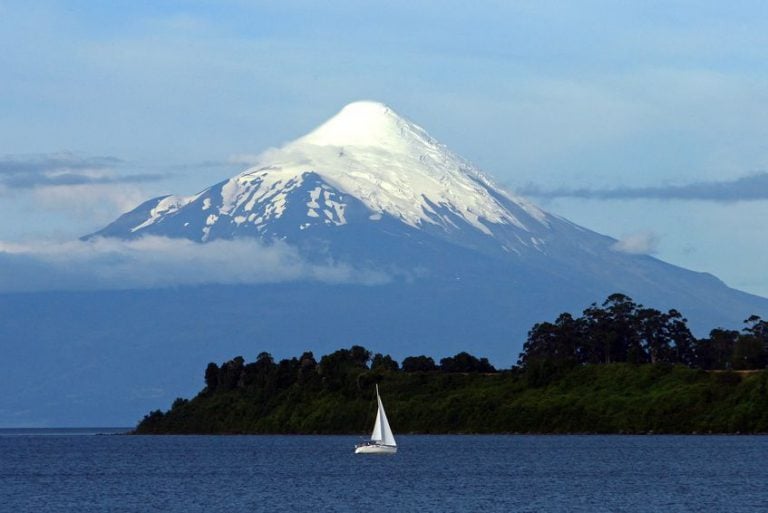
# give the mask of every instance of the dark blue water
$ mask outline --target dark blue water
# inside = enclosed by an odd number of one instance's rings
[[[352,454],[355,436],[189,436],[179,437],[91,436],[60,432],[54,435],[0,432],[0,512],[281,512],[285,511],[342,512],[464,512],[763,512],[768,511],[768,437],[726,436],[400,436],[397,456],[365,456]]]

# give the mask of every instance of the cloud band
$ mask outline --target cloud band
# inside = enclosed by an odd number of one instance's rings
[[[685,185],[673,186],[633,187],[623,187],[607,189],[573,188],[564,188],[546,189],[531,185],[520,188],[516,191],[521,195],[542,198],[577,198],[602,200],[619,199],[697,200],[702,201],[732,202],[745,201],[759,201],[768,199],[768,173],[762,172],[753,174],[729,181],[723,181],[697,182]]]

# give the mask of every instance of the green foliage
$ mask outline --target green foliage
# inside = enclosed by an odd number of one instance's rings
[[[398,433],[689,433],[768,432],[768,371],[706,371],[673,364],[652,364],[640,365],[624,363],[532,367],[524,372],[469,373],[388,371],[384,373],[356,365],[346,367],[347,376],[329,375],[329,368],[323,369],[329,380],[320,379],[319,366],[313,369],[300,363],[308,358],[293,358],[274,365],[266,376],[238,380],[242,384],[234,389],[200,394],[191,400],[177,399],[168,412],[155,411],[146,416],[137,428],[136,433],[364,433],[371,429],[375,410],[374,384],[378,383],[394,430]],[[284,372],[293,372],[294,379],[288,384]],[[242,368],[247,374],[255,369],[250,363]]]
[[[714,328],[707,339],[695,340],[677,310],[661,311],[641,306],[623,294],[613,294],[599,307],[594,303],[577,318],[565,312],[553,322],[538,323],[531,328],[517,367],[500,373],[485,359],[463,352],[441,359],[439,367],[432,358],[423,355],[406,357],[400,365],[388,355],[373,354],[362,346],[341,349],[316,360],[311,352],[277,362],[266,351],[259,354],[254,362],[246,364],[241,356],[220,364],[210,363],[204,372],[205,388],[192,400],[177,398],[168,412],[152,411],[137,425],[136,433],[364,433],[371,429],[375,410],[375,384],[379,384],[394,431],[402,433],[650,433],[768,433],[768,371],[763,370],[768,362],[768,323],[757,316],[747,318],[743,332]]]
[[[337,391],[347,395],[354,394],[361,374],[369,370],[367,365],[371,358],[371,352],[360,346],[353,346],[349,349],[342,349],[321,358],[318,368],[318,373],[321,378],[323,386],[331,391]]]
[[[213,392],[218,388],[220,368],[215,363],[211,362],[206,368],[204,380],[208,391]]]
[[[766,363],[766,353],[763,341],[756,336],[750,335],[742,335],[736,341],[731,359],[732,368],[736,370],[742,370],[764,368]]]
[[[405,372],[431,372],[439,369],[432,358],[422,355],[419,356],[411,356],[404,359],[402,363],[402,370]]]
[[[717,328],[711,331],[709,338],[698,340],[691,333],[682,314],[673,308],[666,312],[644,307],[623,294],[611,294],[599,308],[595,303],[584,311],[582,317],[575,318],[569,313],[563,313],[553,322],[536,323],[529,332],[518,362],[520,366],[536,374],[536,382],[540,381],[540,374],[549,375],[557,369],[568,368],[573,365],[624,362],[638,364],[670,363],[705,369],[764,369],[768,360],[768,323],[753,315],[745,321],[746,326],[742,333]]]
[[[441,359],[440,364],[440,369],[444,372],[475,372],[490,373],[497,371],[489,362],[486,358],[478,358],[466,352],[460,352],[454,356]]]
[[[374,355],[371,364],[371,370],[380,372],[384,373],[389,372],[395,372],[399,370],[399,366],[397,362],[389,355],[383,355],[379,353]]]

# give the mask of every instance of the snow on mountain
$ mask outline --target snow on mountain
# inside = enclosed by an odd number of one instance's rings
[[[266,151],[259,158],[257,164],[235,177],[189,197],[169,196],[151,200],[94,235],[132,237],[148,233],[206,241],[213,238],[245,235],[291,239],[291,230],[308,230],[319,225],[341,226],[355,222],[378,222],[386,217],[397,220],[410,227],[445,237],[471,228],[480,234],[497,238],[498,247],[518,253],[522,247],[535,249],[542,244],[541,233],[547,231],[552,218],[529,202],[502,189],[480,170],[436,141],[422,128],[400,116],[387,106],[378,102],[362,101],[349,104],[335,116],[308,134],[279,148]],[[287,216],[288,209],[293,210],[294,226],[275,232],[273,223]],[[363,207],[350,209],[351,201]],[[469,240],[465,232],[460,239]]]
[[[633,255],[617,250],[616,241],[546,212],[501,188],[480,170],[432,138],[424,129],[394,112],[389,106],[367,100],[346,105],[339,113],[303,137],[259,155],[256,165],[235,176],[190,197],[167,196],[149,200],[92,236],[131,238],[154,235],[198,241],[252,237],[267,243],[280,240],[297,247],[302,256],[311,260],[342,262],[363,268],[387,269],[397,275],[416,273],[438,279],[496,280],[502,275],[516,294],[532,294],[542,298],[563,294],[589,301],[619,290],[644,302],[701,312],[703,320],[726,310],[746,312],[747,295],[737,294],[712,276],[681,269],[645,255]],[[704,289],[712,291],[709,298],[699,297]]]
[[[435,140],[425,130],[381,103],[360,100],[344,107],[339,113],[303,137],[261,154],[252,168],[190,197],[166,196],[148,201],[89,237],[134,238],[151,235],[200,241],[253,237],[267,243],[278,239],[296,247],[302,256],[311,260],[336,262],[408,276],[417,275],[439,280],[471,279],[522,297],[537,298],[529,309],[547,311],[563,297],[586,304],[619,290],[645,303],[686,310],[700,319],[729,319],[746,314],[753,297],[728,288],[713,276],[678,268],[646,255],[630,254],[617,250],[617,241],[545,212],[523,198],[506,191],[476,167]]]
[[[489,178],[467,161],[453,153],[427,134],[422,128],[399,116],[386,105],[373,102],[356,102],[346,106],[340,113],[307,135],[275,152],[267,152],[265,159],[282,163],[284,169],[302,170],[308,164],[315,167],[319,174],[341,190],[358,198],[374,213],[387,213],[414,227],[427,223],[446,226],[452,221],[436,212],[438,208],[445,207],[482,232],[490,234],[485,223],[509,223],[525,229],[524,221],[546,224],[546,216],[542,211],[522,199],[503,193],[505,198],[516,203],[526,211],[528,219],[518,219],[490,192],[499,189]]]

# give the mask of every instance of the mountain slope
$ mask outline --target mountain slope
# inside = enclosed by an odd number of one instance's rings
[[[384,105],[372,102],[357,102],[347,106],[336,116],[309,134],[280,148],[263,153],[259,164],[192,197],[167,196],[151,200],[94,235],[101,236],[134,237],[149,233],[202,241],[241,236],[273,237],[300,240],[301,232],[312,233],[329,226],[339,227],[362,223],[372,226],[390,220],[433,236],[441,237],[459,245],[492,247],[509,252],[521,252],[541,244],[536,235],[547,231],[551,217],[525,200],[513,196],[499,188],[479,170],[432,139],[423,129],[400,117]]]
[[[419,277],[424,280],[470,280],[508,285],[507,293],[537,301],[560,295],[588,303],[619,290],[641,301],[661,307],[675,307],[687,313],[695,324],[741,320],[747,311],[765,311],[767,301],[730,289],[710,275],[688,271],[645,255],[631,255],[615,250],[616,241],[546,212],[501,188],[480,170],[433,139],[425,130],[380,103],[366,101],[349,104],[335,116],[303,137],[261,155],[256,165],[191,197],[168,196],[150,200],[92,236],[133,238],[151,234],[204,242],[222,238],[255,237],[267,243],[278,239],[298,247],[305,259],[339,261],[363,268],[385,269],[395,277]]]

